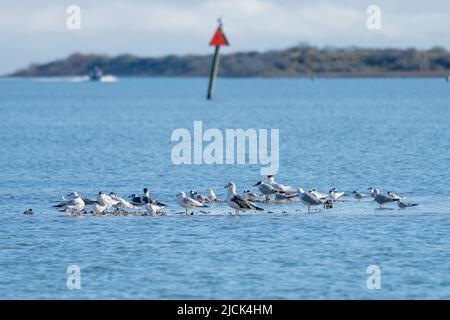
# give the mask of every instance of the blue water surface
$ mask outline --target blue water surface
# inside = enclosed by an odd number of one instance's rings
[[[442,79],[248,79],[219,79],[214,100],[205,101],[207,79],[154,78],[150,79],[123,79],[110,83],[79,82],[68,79],[0,79],[0,298],[7,299],[137,299],[359,299],[450,298],[450,109],[450,86]],[[240,193],[262,179],[259,164],[221,165],[174,165],[171,160],[171,133],[178,128],[193,130],[194,120],[202,121],[204,128],[280,129],[280,165],[277,180],[288,185],[327,192],[332,186],[344,191],[365,190],[370,186],[399,193],[420,206],[406,209],[381,210],[369,199],[359,202],[350,198],[336,204],[335,208],[307,214],[302,204],[263,204],[264,213],[233,216],[226,204],[214,204],[205,215],[183,216],[175,200],[175,193],[195,189],[204,194],[212,187],[221,199],[225,196],[224,184],[235,181]],[[94,198],[99,190],[115,192],[123,196],[139,192],[147,185],[155,197],[168,204],[166,216],[93,217],[71,217],[50,208],[61,196],[73,190]],[[69,290],[66,286],[68,265],[78,265],[81,270],[81,290]],[[377,265],[381,271],[381,289],[367,289],[367,267]],[[26,208],[34,208],[33,217],[21,214]]]

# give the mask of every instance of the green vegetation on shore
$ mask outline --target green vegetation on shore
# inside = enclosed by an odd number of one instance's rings
[[[389,48],[385,49],[353,48],[319,48],[303,45],[282,50],[276,50],[264,52],[245,52],[222,55],[219,75],[225,77],[311,77],[316,76],[331,77],[335,76],[354,77],[385,76],[450,76],[450,52],[440,46],[427,50]],[[9,76],[34,77],[73,76],[86,75],[93,66],[98,66],[102,68],[105,74],[120,76],[208,76],[211,63],[211,55],[191,55],[177,56],[171,55],[162,57],[148,58],[126,55],[111,57],[105,55],[85,54],[76,53],[63,60],[59,60],[44,64],[32,65],[27,68],[17,71]]]

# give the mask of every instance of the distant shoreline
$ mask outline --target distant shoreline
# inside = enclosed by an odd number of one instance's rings
[[[447,79],[450,75],[444,74],[387,74],[365,75],[355,75],[335,74],[333,75],[303,76],[219,76],[219,78],[232,80],[258,79],[285,79],[289,80],[300,79],[304,80],[308,79],[312,81],[323,79],[422,79],[426,78],[431,79]],[[126,75],[118,77],[118,79],[205,79],[209,78],[205,76],[141,76]],[[69,79],[79,77],[79,75],[44,76],[26,76],[4,75],[0,75],[0,80],[17,79],[17,80],[24,79]]]
[[[450,51],[442,47],[436,47],[426,50],[385,48],[387,49],[355,48],[319,48],[307,46],[299,46],[282,50],[275,50],[263,52],[242,52],[225,54],[220,58],[219,76],[223,77],[244,78],[310,78],[319,77],[324,78],[347,77],[351,78],[358,77],[448,77],[450,73]],[[107,55],[75,53],[66,58],[42,64],[35,64],[6,76],[13,77],[43,77],[84,76],[88,74],[95,68],[100,68],[106,74],[121,77],[208,77],[210,71],[212,55],[187,55],[181,56],[171,55],[160,57],[140,57],[127,54],[112,57]]]

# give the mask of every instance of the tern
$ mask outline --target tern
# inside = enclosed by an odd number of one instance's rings
[[[281,191],[276,189],[272,186],[262,181],[258,181],[254,186],[258,186],[258,188],[262,194],[266,197],[266,201],[268,201],[270,196],[275,194],[284,193],[284,191]]]
[[[116,193],[112,192],[110,192],[109,197],[116,202],[113,206],[117,209],[122,208],[134,208],[134,207],[131,203],[124,199],[116,195]]]
[[[197,191],[193,190],[191,190],[190,193],[190,197],[195,200],[199,201],[203,203],[205,202],[209,202],[209,200],[207,196],[200,195]]]
[[[97,201],[99,206],[107,208],[106,209],[106,210],[115,205],[119,202],[115,200],[113,200],[110,196],[106,195],[103,191],[100,191],[98,195],[98,197]]]
[[[336,201],[343,196],[344,196],[345,192],[339,192],[335,189],[337,188],[332,188],[329,192],[329,196],[332,201]]]
[[[217,197],[213,190],[211,189],[209,189],[209,193],[208,196],[209,202],[211,202],[212,203],[217,201]]]
[[[315,189],[310,189],[312,190],[307,191],[312,194],[318,198],[322,200],[326,200],[327,196],[328,195],[319,192]]]
[[[397,204],[400,209],[404,209],[410,207],[418,206],[418,204],[416,203],[408,203],[402,202],[400,199],[397,203]]]
[[[274,177],[273,175],[268,175],[266,178],[268,184],[274,188],[275,189],[283,192],[287,194],[290,194],[297,193],[297,189],[295,189],[290,186],[288,186],[275,182]]]
[[[380,193],[378,189],[374,187],[372,187],[368,188],[368,189],[370,193],[370,196],[374,198]]]
[[[251,201],[255,201],[261,196],[257,194],[253,192],[252,193],[249,189],[245,189],[243,192],[243,197],[247,200]]]
[[[358,191],[353,191],[352,193],[354,198],[358,200],[359,201],[364,198],[366,197],[366,195],[362,193],[356,192]]]

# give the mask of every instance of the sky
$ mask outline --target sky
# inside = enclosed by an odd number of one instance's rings
[[[38,0],[0,0],[0,41],[2,49],[0,64],[0,74],[6,74],[34,63],[41,63],[63,58],[75,52],[114,55],[128,53],[140,56],[160,56],[170,54],[207,54],[213,51],[208,45],[216,26],[218,17],[222,17],[225,31],[231,45],[221,52],[228,53],[240,51],[261,51],[287,48],[303,43],[321,47],[325,46],[342,47],[347,46],[370,47],[405,47],[428,48],[438,45],[450,48],[450,0],[327,0],[278,0],[121,0]],[[70,30],[65,23],[70,16],[65,11],[69,5],[78,5],[81,10],[81,30]],[[381,28],[377,30],[368,30],[366,23],[369,16],[366,12],[368,5],[377,5],[381,10]]]

